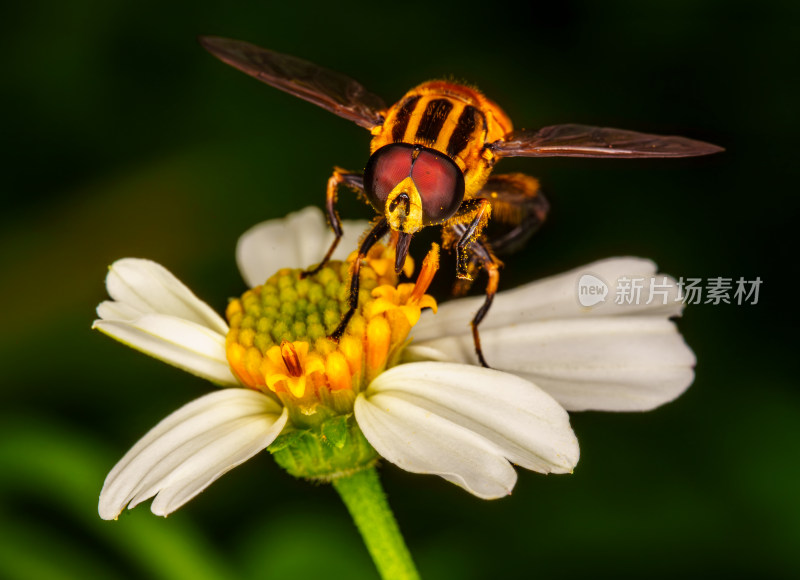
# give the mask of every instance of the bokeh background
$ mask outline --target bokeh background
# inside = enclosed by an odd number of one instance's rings
[[[141,506],[115,523],[98,520],[95,502],[106,473],[137,438],[175,408],[208,391],[211,385],[126,348],[90,329],[108,263],[123,256],[147,257],[162,263],[218,310],[244,289],[232,257],[238,235],[255,223],[312,204],[321,205],[332,165],[360,169],[367,160],[368,134],[343,120],[255,81],[215,61],[195,43],[197,33],[246,39],[347,73],[390,102],[423,80],[447,75],[477,84],[523,128],[576,122],[695,137],[722,144],[726,154],[702,159],[649,161],[526,159],[504,160],[500,168],[539,175],[553,205],[550,219],[528,248],[506,261],[504,288],[613,255],[647,256],[673,276],[763,279],[758,305],[690,306],[679,326],[698,357],[696,382],[679,400],[646,414],[581,413],[571,417],[582,446],[582,460],[573,476],[546,477],[523,471],[512,497],[484,503],[434,476],[415,476],[388,465],[382,469],[384,484],[423,576],[428,578],[745,576],[796,577],[800,574],[800,400],[793,360],[797,360],[795,266],[798,196],[796,191],[798,3],[787,2],[675,1],[667,3],[599,2],[536,2],[517,9],[489,3],[289,3],[32,0],[0,7],[2,173],[0,235],[2,407],[0,411],[0,577],[12,579],[123,578],[374,578],[377,574],[334,491],[291,479],[264,454],[228,474],[166,521]],[[344,216],[370,217],[368,209],[342,195]]]

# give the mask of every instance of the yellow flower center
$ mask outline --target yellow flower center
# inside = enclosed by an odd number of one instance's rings
[[[230,327],[226,340],[226,353],[232,371],[243,384],[279,398],[295,417],[315,415],[322,405],[335,414],[350,413],[356,396],[374,377],[396,363],[422,308],[436,309],[436,301],[425,293],[438,266],[438,247],[434,246],[426,258],[416,284],[399,284],[394,271],[394,250],[380,245],[371,251],[362,264],[358,307],[341,339],[337,342],[328,338],[348,308],[351,257],[348,262],[331,261],[314,276],[302,277],[302,270],[282,269],[262,285],[249,290],[229,303],[226,314]]]

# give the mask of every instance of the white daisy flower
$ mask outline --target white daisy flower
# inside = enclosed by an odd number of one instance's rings
[[[100,303],[95,328],[143,352],[225,387],[179,408],[146,434],[109,473],[101,493],[98,513],[107,520],[153,496],[152,512],[165,516],[184,504],[224,473],[269,446],[276,460],[294,475],[327,480],[374,463],[378,454],[407,471],[437,474],[481,498],[499,498],[511,492],[517,477],[511,463],[543,473],[569,473],[578,462],[579,448],[565,409],[645,410],[674,398],[691,383],[694,358],[667,317],[679,313],[679,307],[625,308],[607,304],[585,313],[574,300],[575,276],[572,272],[500,295],[481,327],[484,353],[497,370],[474,367],[471,339],[465,343],[474,299],[450,302],[441,309],[442,323],[426,314],[415,328],[422,309],[437,305],[425,292],[434,264],[423,265],[425,283],[398,285],[393,273],[393,256],[376,248],[363,268],[360,308],[338,345],[324,337],[338,323],[348,284],[348,265],[333,262],[313,278],[303,279],[283,267],[306,267],[323,255],[331,239],[319,209],[309,208],[280,220],[268,221],[248,231],[239,241],[237,259],[244,279],[253,289],[228,305],[226,322],[163,267],[141,259],[122,259],[112,264],[106,282],[111,301]],[[652,262],[623,259],[598,262],[584,269],[611,281],[620,273],[655,273]],[[345,223],[345,237],[332,259],[341,260],[367,226],[366,222]],[[327,443],[303,457],[297,441],[312,431]],[[331,448],[351,451],[331,460]],[[406,346],[413,327],[414,346]]]

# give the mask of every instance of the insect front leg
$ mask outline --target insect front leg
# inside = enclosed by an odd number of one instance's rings
[[[464,224],[455,224],[450,227],[450,237],[460,241],[466,239],[467,243],[463,251],[470,278],[459,278],[456,285],[456,289],[466,292],[472,284],[472,278],[479,266],[486,270],[488,278],[484,302],[472,319],[471,326],[474,345],[477,358],[482,366],[490,368],[483,354],[478,327],[490,309],[499,284],[499,272],[502,262],[496,258],[486,242],[482,238],[470,238],[468,234],[468,226]]]
[[[364,193],[363,180],[363,176],[359,173],[352,173],[340,168],[336,167],[332,175],[328,180],[326,194],[326,211],[330,225],[334,233],[335,237],[323,259],[318,265],[313,268],[302,273],[301,277],[305,277],[313,275],[320,271],[328,262],[336,249],[341,239],[343,232],[341,225],[341,221],[335,207],[338,195],[338,189],[340,185],[345,185],[362,194]]]
[[[489,200],[479,198],[464,201],[456,214],[451,218],[452,230],[456,235],[455,245],[457,265],[457,277],[467,281],[472,280],[470,262],[469,245],[480,236],[483,229],[486,225],[491,214],[491,205]]]
[[[458,288],[468,289],[477,266],[482,264],[489,278],[486,289],[486,299],[472,320],[471,326],[476,355],[482,366],[489,368],[482,351],[478,326],[490,308],[499,283],[499,269],[502,263],[495,258],[488,246],[481,241],[481,232],[488,222],[492,204],[486,199],[479,198],[465,201],[454,218],[451,227],[451,238],[455,240],[457,267]]]
[[[479,193],[483,201],[491,204],[492,222],[476,236],[464,222],[451,225],[451,237],[459,240],[455,246],[462,249],[459,259],[459,270],[466,269],[467,276],[459,275],[453,290],[455,295],[466,294],[472,283],[472,277],[481,266],[486,270],[488,277],[485,301],[472,320],[471,325],[476,354],[482,366],[488,366],[482,352],[478,327],[490,308],[499,283],[499,269],[502,263],[495,255],[512,253],[522,247],[543,223],[550,206],[540,190],[538,179],[519,173],[503,175],[492,175]],[[474,203],[480,200],[468,200]]]
[[[328,337],[338,342],[344,333],[349,322],[356,310],[358,306],[360,283],[360,269],[362,261],[374,244],[385,236],[390,228],[386,218],[382,218],[369,232],[361,244],[359,251],[352,268],[348,305],[349,309],[344,315],[338,326]]]
[[[521,173],[510,173],[491,176],[479,193],[479,197],[488,200],[492,208],[491,221],[481,233],[481,238],[490,248],[495,255],[505,255],[510,254],[522,248],[543,223],[549,211],[549,203],[542,193],[537,179]],[[453,288],[453,294],[457,296],[466,295],[472,284],[472,278],[457,278]],[[468,271],[473,277],[480,266],[480,260],[472,253],[469,257]]]
[[[476,313],[471,322],[471,327],[476,355],[479,361],[483,367],[490,368],[484,357],[481,345],[478,327],[490,308],[499,285],[499,269],[503,264],[492,253],[486,244],[480,240],[476,240],[472,242],[471,251],[478,262],[482,264],[488,275],[488,280],[485,292],[485,301]]]
[[[468,211],[474,211],[479,201],[491,204],[492,221],[485,230],[478,225],[477,234],[471,226],[477,222],[475,218],[468,224],[462,218],[450,227],[450,238],[458,240],[455,244],[458,255],[458,277],[452,291],[455,295],[466,294],[472,284],[472,278],[481,266],[486,270],[489,280],[486,285],[486,298],[472,320],[472,338],[475,345],[475,353],[482,366],[489,366],[483,354],[478,326],[491,308],[500,278],[500,268],[503,264],[494,254],[509,254],[521,248],[542,224],[550,207],[540,189],[538,180],[522,173],[512,173],[505,175],[492,175],[478,194],[480,198],[468,200],[461,207]]]

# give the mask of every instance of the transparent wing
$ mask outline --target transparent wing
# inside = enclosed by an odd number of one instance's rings
[[[547,126],[537,131],[521,130],[510,133],[504,140],[496,142],[491,145],[492,150],[500,156],[573,157],[610,157],[629,158],[688,157],[705,155],[723,151],[724,149],[712,144],[683,137],[647,134],[612,128],[605,128],[574,124]]]
[[[368,91],[358,82],[346,76],[315,65],[302,59],[261,48],[246,42],[216,37],[205,36],[199,38],[200,44],[213,55],[222,61],[274,87],[324,108],[365,128],[370,129],[383,123],[386,106],[381,98]]]

